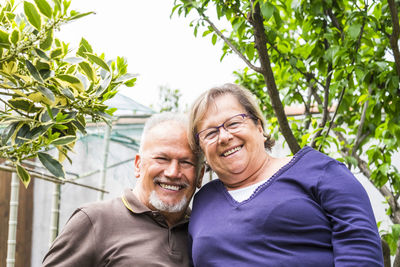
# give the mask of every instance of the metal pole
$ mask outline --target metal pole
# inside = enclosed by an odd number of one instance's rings
[[[6,265],[8,267],[14,267],[15,263],[16,240],[17,229],[18,215],[19,194],[19,190],[20,182],[16,172],[12,172],[11,185],[10,208],[10,212],[8,228],[7,254]]]
[[[108,155],[109,149],[110,139],[112,128],[111,126],[107,125],[106,128],[106,130],[104,138],[105,147],[104,148],[103,165],[101,171],[101,178],[100,189],[104,190],[105,189],[106,179],[107,167]],[[104,194],[105,193],[101,192],[99,194],[99,200],[103,200],[104,198]]]
[[[59,213],[61,189],[61,184],[56,183],[54,184],[52,204],[51,217],[50,231],[49,246],[50,246],[58,234],[59,218]]]

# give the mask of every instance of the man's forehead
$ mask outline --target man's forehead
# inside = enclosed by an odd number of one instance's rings
[[[196,157],[195,156],[191,151],[181,152],[170,149],[165,149],[165,150],[161,148],[161,149],[154,151],[151,154],[151,156],[155,157],[159,157],[158,156],[172,159],[185,160],[187,160],[194,161]]]

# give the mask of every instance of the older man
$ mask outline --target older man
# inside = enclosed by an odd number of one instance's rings
[[[188,143],[186,131],[187,123],[186,116],[168,113],[161,113],[150,118],[147,122],[144,129],[139,153],[135,159],[135,175],[139,179],[136,186],[133,190],[127,189],[122,197],[106,201],[89,204],[76,210],[71,217],[61,233],[54,242],[44,259],[42,266],[189,266],[187,242],[188,206],[196,187],[200,187],[203,170],[200,163],[201,159],[192,152]]]

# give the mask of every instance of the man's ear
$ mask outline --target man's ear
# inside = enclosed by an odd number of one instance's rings
[[[134,161],[135,169],[134,167],[135,172],[135,176],[136,178],[140,178],[141,160],[140,154],[136,154],[135,159],[135,163]]]
[[[203,175],[204,177],[205,166],[203,165],[199,173],[199,175],[196,187],[199,188],[202,186]]]

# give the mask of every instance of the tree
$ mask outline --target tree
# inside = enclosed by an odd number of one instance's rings
[[[179,90],[180,89],[170,89],[169,87],[165,86],[160,86],[159,89],[159,105],[158,103],[159,108],[159,112],[179,112],[180,108],[179,107],[179,102],[180,98],[182,95]]]
[[[89,44],[83,37],[74,56],[68,44],[54,37],[54,33],[64,24],[88,15],[93,12],[81,13],[73,10],[69,11],[70,1],[53,0],[51,4],[45,0],[24,1],[17,4],[12,0],[8,0],[0,5],[0,125],[2,132],[0,139],[0,158],[4,158],[12,161],[22,182],[28,187],[30,179],[30,174],[23,165],[24,160],[38,157],[42,164],[55,176],[61,178],[65,176],[61,163],[72,149],[78,132],[85,133],[86,121],[88,117],[93,121],[109,121],[114,110],[107,107],[103,102],[117,94],[117,87],[123,83],[129,86],[133,86],[136,78],[127,72],[127,63],[125,59],[119,57],[115,60],[105,61],[105,54],[97,55]],[[60,154],[57,160],[45,151],[55,146]],[[17,12],[19,4],[23,10],[22,15]]]
[[[191,24],[194,28],[195,35],[202,31],[202,36],[211,35],[213,45],[219,40],[223,42],[222,58],[227,54],[236,53],[247,66],[241,71],[237,72],[238,82],[251,90],[260,101],[260,105],[269,121],[271,131],[276,135],[280,131],[293,154],[306,144],[323,151],[333,151],[342,156],[338,159],[347,163],[350,168],[356,169],[369,179],[387,200],[387,213],[393,223],[392,231],[383,234],[383,238],[389,245],[392,254],[396,254],[394,265],[400,267],[400,258],[397,244],[399,240],[400,208],[398,201],[400,194],[400,174],[391,161],[392,155],[400,149],[400,92],[399,88],[400,66],[400,55],[398,45],[400,31],[399,26],[399,1],[391,0],[384,1],[310,0],[295,1],[287,0],[175,0],[173,11],[186,17],[189,13],[195,13],[196,19]],[[301,119],[290,118],[285,115],[284,106],[301,104],[305,110],[305,116]],[[215,9],[214,20],[209,14]],[[390,264],[390,258],[386,256],[386,265]]]

